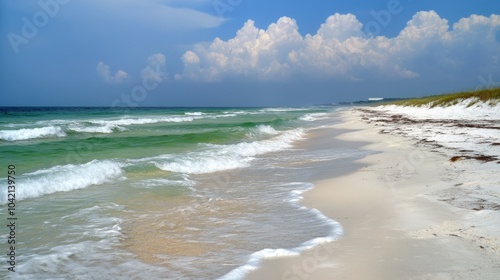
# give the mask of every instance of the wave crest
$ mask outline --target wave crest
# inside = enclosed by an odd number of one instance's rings
[[[62,191],[68,191],[85,188],[94,185],[110,182],[121,177],[123,173],[120,163],[109,160],[94,160],[84,164],[75,165],[71,164],[60,166],[56,166],[46,169],[38,170],[34,172],[24,174],[18,177],[18,183],[22,188],[16,188],[16,199],[21,200],[38,197],[44,195]],[[0,195],[0,203],[5,204],[7,200],[6,193],[2,192]]]
[[[42,138],[64,137],[66,134],[60,127],[54,126],[47,126],[49,127],[31,128],[26,128],[15,130],[0,130],[0,139],[7,141],[15,141]]]

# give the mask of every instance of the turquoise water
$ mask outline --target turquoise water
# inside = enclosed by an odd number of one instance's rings
[[[310,175],[304,166],[313,162],[323,163],[345,157],[359,156],[356,151],[331,151],[320,156],[295,148],[316,127],[330,123],[335,110],[329,107],[304,108],[151,108],[118,109],[102,108],[4,108],[0,110],[0,155],[5,174],[9,165],[16,165],[17,262],[15,275],[3,268],[0,273],[22,279],[211,279],[219,278],[238,279],[257,266],[260,259],[282,247],[290,255],[311,246],[307,242],[316,238],[336,239],[342,229],[336,222],[297,204],[302,192],[313,186],[307,180]],[[7,189],[2,187],[0,202],[3,206],[0,219],[7,220]],[[7,253],[7,235],[2,235],[1,241]],[[5,253],[1,262],[6,264]]]

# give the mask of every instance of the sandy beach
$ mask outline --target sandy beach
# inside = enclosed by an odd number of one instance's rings
[[[406,136],[380,132],[383,128],[366,120],[371,117],[358,110],[350,110],[342,113],[343,123],[334,126],[317,129],[308,143],[318,146],[339,145],[352,146],[354,142],[360,149],[371,150],[378,152],[353,163],[338,166],[329,177],[315,182],[316,187],[305,194],[301,204],[319,210],[327,216],[341,223],[345,232],[341,239],[317,246],[296,257],[266,259],[261,268],[250,273],[246,279],[452,279],[498,279],[500,272],[500,220],[498,198],[498,180],[494,176],[500,165],[496,161],[462,160],[452,162],[447,152],[437,150],[431,145],[420,145],[414,140]],[[332,136],[332,131],[341,129],[344,133]]]

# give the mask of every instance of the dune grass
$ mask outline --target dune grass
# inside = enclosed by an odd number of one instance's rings
[[[468,106],[471,106],[476,103],[480,101],[484,102],[488,102],[492,105],[497,105],[500,101],[500,87],[498,88],[486,89],[482,90],[474,91],[461,92],[449,94],[429,96],[424,97],[420,98],[410,99],[401,100],[384,104],[382,105],[387,105],[394,104],[392,105],[411,106],[419,106],[430,105],[431,108],[438,106],[444,107],[456,104],[465,99],[472,99]]]

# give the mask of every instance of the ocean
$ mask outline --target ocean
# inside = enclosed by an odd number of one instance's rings
[[[335,124],[341,107],[309,107],[297,108],[0,108],[0,157],[2,172],[0,199],[0,218],[6,224],[15,216],[15,273],[10,270],[12,230],[2,227],[0,238],[0,278],[25,279],[241,279],[265,258],[296,254],[321,243],[338,239],[342,234],[342,226],[314,209],[308,209],[300,204],[301,194],[314,186],[315,172],[319,167],[335,168],[335,163],[341,160],[364,157],[364,151],[346,149],[310,150],[300,147],[315,129]],[[14,212],[8,212],[12,202],[7,187],[15,183]],[[8,170],[16,170],[14,182],[7,181]]]

